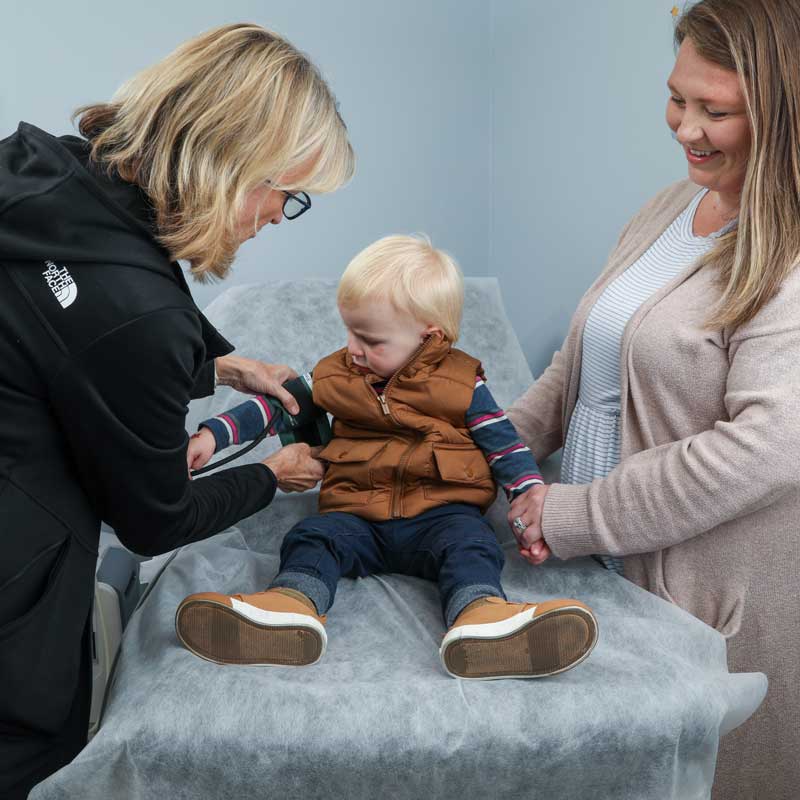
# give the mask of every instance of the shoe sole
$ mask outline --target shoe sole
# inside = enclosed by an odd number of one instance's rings
[[[598,629],[596,619],[586,609],[576,606],[566,606],[531,617],[536,612],[529,610],[502,622],[463,626],[448,633],[442,643],[440,654],[444,667],[451,676],[465,679],[486,680],[509,678],[534,678],[552,676],[573,668],[587,658],[597,642]]]
[[[212,600],[199,600],[183,603],[176,612],[176,632],[183,645],[200,658],[220,664],[259,666],[308,666],[320,660],[326,648],[327,638],[324,627],[320,622],[306,615],[265,611],[235,600],[236,609]]]

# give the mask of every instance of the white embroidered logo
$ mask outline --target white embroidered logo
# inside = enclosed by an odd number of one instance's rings
[[[66,267],[59,268],[54,262],[48,260],[45,263],[47,269],[42,273],[49,287],[60,304],[65,309],[70,306],[77,298],[78,292],[77,286]]]

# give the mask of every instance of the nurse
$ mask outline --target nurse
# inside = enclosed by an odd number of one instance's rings
[[[238,247],[266,225],[297,218],[311,207],[310,194],[336,190],[352,176],[355,159],[333,95],[315,66],[284,39],[256,25],[228,25],[196,37],[129,81],[111,101],[78,110],[80,137],[55,137],[26,123],[0,143],[0,798],[25,798],[30,788],[73,758],[86,742],[90,701],[90,617],[100,521],[108,521],[127,548],[151,556],[212,535],[269,504],[277,488],[290,491],[313,488],[323,472],[308,445],[289,445],[263,462],[229,469],[193,482],[186,472],[185,416],[189,399],[209,395],[218,381],[241,390],[273,394],[295,412],[295,401],[280,385],[294,374],[287,368],[231,356],[232,348],[195,306],[177,259],[186,259],[196,280],[225,279]]]

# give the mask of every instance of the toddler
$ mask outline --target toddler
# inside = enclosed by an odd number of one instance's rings
[[[490,394],[480,362],[452,346],[458,338],[463,301],[463,280],[454,260],[422,238],[392,235],[373,244],[356,256],[342,276],[336,301],[347,332],[347,346],[322,359],[307,377],[316,405],[333,415],[333,437],[319,456],[328,466],[320,488],[319,513],[296,524],[283,540],[279,573],[266,591],[245,595],[193,594],[180,603],[175,619],[179,638],[194,654],[219,663],[301,666],[318,662],[326,648],[325,613],[332,607],[339,578],[394,572],[438,581],[447,632],[439,650],[444,669],[454,677],[477,679],[548,676],[569,669],[587,657],[597,640],[597,622],[590,608],[575,600],[553,600],[537,603],[508,603],[500,582],[504,554],[483,514],[495,498],[497,482],[511,499],[542,482],[536,462]],[[197,467],[230,443],[252,439],[272,423],[264,399],[256,398],[202,424],[200,434],[190,441],[189,464]]]

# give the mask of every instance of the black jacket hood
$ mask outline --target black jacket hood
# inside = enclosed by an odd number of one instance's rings
[[[17,132],[0,142],[0,258],[40,262],[49,260],[67,262],[123,263],[175,276],[168,252],[155,240],[150,207],[146,197],[135,185],[107,176],[90,162],[88,141],[74,136],[55,137],[25,122],[20,122]]]

